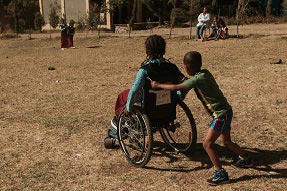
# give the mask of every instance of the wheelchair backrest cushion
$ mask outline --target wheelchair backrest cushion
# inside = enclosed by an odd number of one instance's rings
[[[150,78],[154,81],[156,81],[160,83],[169,83],[176,84],[180,83],[183,78],[185,77],[180,71],[176,65],[166,60],[164,60],[160,62],[160,65],[158,62],[154,63],[151,62],[140,67],[147,71],[149,78]]]
[[[148,81],[147,80],[144,90],[144,109],[149,118],[150,122],[154,125],[162,125],[171,121],[175,119],[176,115],[176,104],[177,96],[176,92],[172,92],[167,90],[152,90]],[[171,83],[176,84],[180,83],[184,76],[179,70],[177,66],[167,61],[159,63],[161,64],[159,66],[158,63],[144,65],[142,68],[147,70],[148,76],[154,81],[162,83]]]

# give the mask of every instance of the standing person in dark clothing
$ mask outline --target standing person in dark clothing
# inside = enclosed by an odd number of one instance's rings
[[[73,37],[74,39],[75,30],[74,23],[76,23],[72,20],[71,20],[68,27],[68,47],[71,48],[75,48],[74,46],[74,42]]]
[[[68,48],[68,36],[67,34],[68,28],[66,24],[66,22],[64,18],[61,18],[60,23],[61,39],[61,49],[64,50],[66,48]]]

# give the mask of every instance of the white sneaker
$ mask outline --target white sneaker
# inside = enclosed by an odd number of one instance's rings
[[[117,131],[117,118],[114,116],[111,120],[111,125],[114,130]]]

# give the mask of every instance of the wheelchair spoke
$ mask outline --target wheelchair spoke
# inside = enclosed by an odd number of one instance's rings
[[[164,128],[161,128],[160,131],[162,137],[166,144],[167,144],[172,148],[176,150],[176,151],[189,153],[193,151],[193,147],[196,143],[197,134],[196,129],[195,123],[192,115],[188,107],[181,101],[179,101],[179,102],[176,109],[176,119],[168,126]]]
[[[122,149],[129,162],[136,166],[142,166],[146,164],[150,158],[151,153],[150,146],[148,150],[148,141],[146,141],[153,137],[151,137],[151,132],[150,127],[146,125],[148,121],[143,121],[145,120],[141,113],[134,113],[130,115],[121,114],[119,121],[119,128],[118,132],[119,136],[119,142]]]

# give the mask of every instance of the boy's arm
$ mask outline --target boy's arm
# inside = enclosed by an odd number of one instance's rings
[[[159,88],[173,91],[178,90],[184,90],[185,88],[183,83],[179,84],[161,84],[157,82],[153,81],[151,83],[152,88],[155,89],[159,89]]]

